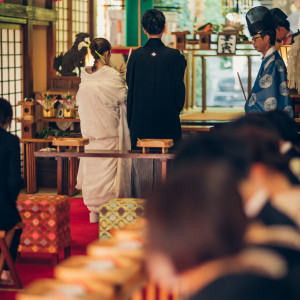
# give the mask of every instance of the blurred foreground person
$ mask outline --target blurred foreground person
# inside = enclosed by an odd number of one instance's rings
[[[251,114],[232,122],[227,128],[231,135],[232,133],[245,144],[247,151],[247,164],[249,167],[249,172],[247,176],[240,185],[240,190],[245,206],[245,211],[248,217],[258,219],[266,225],[290,225],[296,227],[300,226],[300,187],[293,185],[290,179],[291,173],[288,163],[289,159],[280,153],[280,137],[276,130],[267,120],[264,115],[256,114]]]
[[[18,137],[8,132],[7,131],[11,123],[13,116],[13,112],[11,104],[6,100],[0,97],[0,174],[0,230],[4,230],[7,231],[14,227],[19,222],[21,222],[21,218],[17,209],[16,202],[19,193],[22,186],[20,156],[20,145]],[[11,245],[10,250],[13,260],[15,260],[22,230],[18,228],[15,232]],[[11,275],[6,265],[5,264],[4,269],[1,275],[1,280],[7,281],[7,283],[12,282]]]
[[[174,162],[174,169],[168,178],[165,185],[151,197],[147,203],[147,210],[149,221],[149,236],[150,242],[149,269],[152,276],[157,280],[173,287],[178,287],[181,295],[188,299],[212,300],[216,299],[231,300],[249,299],[253,300],[290,299],[289,292],[283,279],[287,271],[287,263],[283,257],[266,249],[258,249],[246,248],[244,244],[244,236],[248,223],[237,187],[238,179],[247,176],[247,167],[243,163],[244,169],[237,167],[245,161],[245,149],[239,141],[228,136],[213,133],[196,140],[185,147],[178,155]]]
[[[300,184],[300,141],[298,133],[298,127],[296,122],[292,119],[283,111],[279,110],[271,111],[265,114],[266,119],[276,128],[280,135],[281,140],[280,145],[280,152],[289,159],[289,167],[294,175],[296,176],[297,180],[292,183]]]
[[[93,67],[86,67],[81,73],[81,81],[76,98],[79,107],[78,109],[82,136],[89,139],[89,144],[84,147],[88,150],[130,150],[130,139],[126,116],[126,105],[127,91],[124,80],[119,72],[110,67],[109,64],[111,53],[111,45],[105,38],[96,38],[91,42],[90,47],[91,53],[95,60]],[[126,197],[130,196],[130,177],[131,167],[130,160],[126,159],[110,158],[101,159],[95,158],[81,158],[79,168],[77,179],[77,188],[82,190],[83,200],[90,212],[90,222],[98,222],[99,216],[99,206],[116,197]]]

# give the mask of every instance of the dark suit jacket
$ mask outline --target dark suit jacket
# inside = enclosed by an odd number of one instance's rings
[[[15,224],[21,221],[19,213],[16,206],[16,201],[21,187],[22,179],[21,181],[20,158],[20,146],[18,137],[11,134],[0,128],[0,230],[8,230],[12,228]]]
[[[165,46],[160,39],[149,39],[145,46],[133,51],[128,63],[126,78],[128,89],[127,118],[131,137],[132,149],[135,149],[137,138],[164,138],[173,139],[175,143],[181,140],[181,126],[179,116],[184,104],[185,98],[184,73],[187,64],[183,55],[177,50]]]

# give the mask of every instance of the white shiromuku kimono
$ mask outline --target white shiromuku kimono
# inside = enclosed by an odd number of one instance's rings
[[[126,107],[127,91],[123,78],[117,71],[110,67],[104,66],[99,70],[91,74],[86,71],[90,67],[86,67],[81,74],[81,81],[76,98],[80,121],[82,136],[89,139],[89,144],[84,147],[88,150],[131,150],[130,139],[126,116]],[[83,199],[89,210],[94,212],[98,212],[98,207],[104,203],[116,197],[130,197],[131,167],[131,159],[105,158],[81,158],[77,178],[77,188],[82,190]]]

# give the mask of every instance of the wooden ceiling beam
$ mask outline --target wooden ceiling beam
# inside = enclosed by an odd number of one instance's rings
[[[15,4],[6,3],[2,3],[0,6],[0,16],[5,17],[9,20],[9,18],[22,19],[27,19],[39,21],[54,22],[57,20],[57,13],[56,11],[51,9],[43,8],[32,6],[21,5]]]

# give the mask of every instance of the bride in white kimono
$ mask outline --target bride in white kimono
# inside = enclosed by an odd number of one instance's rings
[[[81,74],[81,81],[76,98],[80,121],[81,130],[83,138],[89,138],[89,143],[84,149],[91,150],[130,150],[130,139],[126,116],[126,108],[127,90],[124,80],[119,72],[108,66],[110,58],[111,45],[105,38],[96,38],[90,45],[90,49],[95,61],[93,67],[86,67]],[[81,158],[77,178],[77,188],[82,190],[83,200],[90,212],[90,222],[98,222],[99,218],[99,206],[116,197],[130,197],[130,187],[131,159],[105,158]]]

